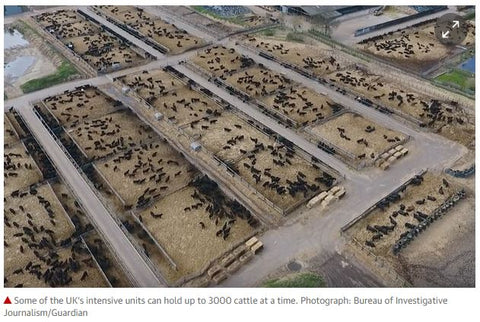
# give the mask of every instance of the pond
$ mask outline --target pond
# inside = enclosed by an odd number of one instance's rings
[[[21,56],[10,62],[4,65],[4,69],[5,77],[18,78],[22,76],[35,61],[36,58],[33,56]]]
[[[4,16],[9,16],[21,13],[25,11],[26,11],[24,7],[25,6],[15,6],[8,5],[4,6]]]
[[[5,30],[4,35],[4,49],[6,50],[15,47],[20,47],[27,46],[29,43],[18,30],[14,29],[12,33],[12,31]]]
[[[460,69],[468,71],[472,73],[475,73],[475,56],[474,56],[460,64],[459,67]]]

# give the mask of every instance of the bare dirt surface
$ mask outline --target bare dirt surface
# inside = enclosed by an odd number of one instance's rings
[[[474,287],[474,279],[474,221],[472,179],[458,179],[448,176],[426,173],[420,186],[409,185],[401,199],[383,210],[376,209],[349,229],[348,235],[353,237],[366,248],[365,250],[385,260],[410,284],[419,287]],[[440,219],[431,224],[423,233],[419,235],[397,255],[393,255],[392,248],[394,242],[400,239],[400,235],[408,230],[406,223],[416,225],[421,218],[417,218],[417,214],[429,214],[457,190],[464,186],[468,182],[467,193],[467,199],[461,201]],[[380,226],[389,226],[393,224],[393,231],[377,239],[373,235],[379,235],[378,231],[374,233],[368,229]],[[376,247],[364,246],[366,240],[372,242]]]
[[[347,112],[320,125],[314,127],[310,130],[313,134],[335,146],[337,146],[360,159],[366,158],[373,160],[381,154],[406,138],[404,134],[388,129],[373,122],[357,114]]]
[[[227,76],[226,82],[234,87],[238,88],[243,92],[253,97],[263,96],[271,94],[280,88],[281,89],[289,85],[291,81],[284,76],[271,70],[257,66],[243,70],[228,77]]]
[[[13,127],[10,121],[6,115],[4,117],[4,148],[8,147],[19,141],[19,138],[17,133]]]
[[[435,23],[427,23],[387,34],[364,40],[357,45],[358,48],[380,57],[386,58],[400,64],[406,64],[424,69],[426,65],[434,63],[453,53],[452,48],[444,45],[439,42],[434,33],[434,27]],[[475,27],[473,23],[468,22],[463,25],[467,38],[460,44],[463,46],[471,46],[475,40]]]
[[[169,74],[159,69],[157,70],[145,70],[140,73],[134,73],[118,78],[122,83],[136,92],[140,96],[143,98],[156,97],[173,89],[176,89],[184,86],[184,83],[173,77]]]
[[[399,257],[399,261],[407,280],[417,287],[475,287],[475,235],[474,200],[473,196],[459,203],[453,211],[425,233],[421,240],[412,243]]]
[[[189,127],[184,130],[189,136],[198,141],[209,151],[218,157],[225,161],[234,162],[241,158],[248,152],[252,151],[255,147],[255,141],[270,145],[275,142],[267,136],[250,125],[239,117],[231,113],[225,112],[218,116],[214,116],[205,120],[205,118],[195,123],[191,123]]]
[[[96,166],[98,170],[106,179],[112,187],[120,196],[126,204],[131,206],[140,203],[140,197],[153,199],[162,197],[188,184],[196,172],[191,168],[188,162],[166,143],[162,141],[156,141],[123,153],[118,154],[108,159],[96,162]]]
[[[50,97],[45,98],[43,101],[45,105],[56,118],[60,124],[66,127],[73,127],[83,121],[90,119],[94,119],[109,114],[119,109],[114,106],[114,101],[109,97],[92,87],[86,87]]]
[[[142,34],[149,37],[158,43],[169,49],[169,53],[174,54],[178,54],[202,45],[204,41],[199,38],[189,34],[185,31],[178,28],[174,25],[166,22],[146,12],[142,9],[131,6],[99,6],[98,8],[107,14],[124,23],[130,27],[137,30]]]
[[[363,69],[351,67],[331,74],[328,77],[339,86],[345,87],[350,89],[380,105],[407,115],[418,121],[424,127],[428,127],[449,139],[456,141],[467,146],[470,146],[474,137],[474,127],[472,121],[472,117],[463,109],[457,106],[451,102],[447,102],[430,97],[415,90],[410,90],[396,84],[392,81]],[[432,100],[436,101],[432,105]]]
[[[93,159],[97,159],[120,152],[145,143],[150,142],[154,135],[149,127],[145,125],[138,119],[133,117],[133,114],[129,111],[123,111],[114,113],[95,119],[87,120],[74,127],[69,131],[71,136],[82,149],[89,158]]]
[[[9,195],[13,190],[25,188],[35,183],[40,181],[43,177],[35,162],[27,152],[23,144],[19,143],[11,147],[4,149],[4,194]]]
[[[35,16],[35,20],[49,32],[53,34],[64,43],[67,47],[75,52],[97,71],[105,72],[133,66],[142,63],[145,59],[127,45],[122,42],[119,38],[99,29],[95,24],[85,19],[74,10],[59,10],[54,12],[48,12]]]
[[[308,45],[262,38],[255,36],[248,36],[244,41],[248,46],[252,46],[259,50],[269,53],[278,59],[300,67],[311,72],[317,76],[322,76],[336,70],[340,69],[342,66],[331,54],[331,48],[325,45],[319,44],[315,46],[310,46]]]
[[[333,115],[341,109],[341,106],[335,103],[326,96],[315,92],[309,88],[294,86],[293,87],[283,90],[278,91],[270,96],[260,98],[260,101],[275,112],[279,112],[290,119],[294,120],[298,124],[302,126],[318,122]]]
[[[137,215],[142,217],[143,223],[156,239],[164,248],[178,266],[178,272],[171,272],[167,273],[173,276],[186,276],[204,269],[214,259],[220,256],[228,250],[235,246],[253,233],[253,229],[244,219],[237,219],[233,221],[228,217],[222,218],[212,217],[208,210],[213,204],[207,201],[202,202],[198,199],[192,197],[196,190],[190,186],[175,192],[156,202]],[[231,227],[230,233],[225,240],[218,233],[224,225]]]
[[[62,206],[56,197],[50,185],[45,184],[32,189],[22,192],[16,197],[10,197],[6,199],[5,207],[5,267],[6,287],[20,286],[39,287],[49,286],[98,287],[106,286],[106,282],[91,261],[91,257],[81,244],[75,243],[71,246],[63,245],[61,241],[70,237],[74,230]]]
[[[232,73],[234,73],[246,67],[248,67],[251,62],[245,57],[239,54],[232,48],[227,48],[223,46],[212,46],[198,53],[191,61],[195,64],[214,75],[223,78]]]

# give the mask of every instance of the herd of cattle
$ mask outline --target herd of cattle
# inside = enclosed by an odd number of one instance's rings
[[[76,10],[60,10],[55,12],[49,12],[43,13],[34,17],[36,20],[45,30],[54,35],[70,49],[76,53],[99,72],[106,72],[117,69],[131,66],[144,59],[138,53],[131,48],[131,45],[111,34],[107,32],[82,16]]]
[[[33,144],[29,138],[28,130],[24,127],[26,137],[22,143],[17,136],[16,142],[11,142],[5,152],[4,159],[4,165],[7,173],[18,173],[18,177],[24,177],[22,181],[9,182],[4,198],[5,204],[4,214],[5,236],[4,242],[5,262],[4,285],[10,287],[49,286],[53,287],[70,286],[106,286],[106,282],[97,268],[93,258],[82,240],[78,236],[86,229],[91,229],[90,226],[79,229],[73,220],[73,208],[71,219],[49,183],[43,180],[51,177],[52,168],[45,166],[48,162],[44,155],[40,156],[38,144]],[[36,160],[39,158],[43,160],[37,167]],[[14,127],[10,127],[9,131],[15,131]],[[23,158],[21,162],[17,162],[19,157]],[[75,201],[77,207],[81,206]]]
[[[428,68],[430,62],[436,63],[440,59],[444,58],[451,53],[451,49],[444,45],[440,44],[435,34],[434,23],[432,20],[428,20],[397,31],[392,31],[385,34],[376,36],[362,40],[358,43],[358,47],[374,55],[391,59],[395,61],[402,62],[408,61],[411,64],[419,64],[420,69]],[[466,36],[461,45],[466,47],[470,46],[474,43],[475,31],[474,25],[465,20],[459,27]],[[407,66],[408,69],[413,66]]]
[[[358,236],[366,239],[364,243],[376,254],[392,252],[396,255],[403,248],[407,245],[420,233],[441,216],[461,199],[465,197],[465,191],[462,189],[457,191],[453,184],[449,183],[445,178],[435,176],[430,173],[422,175],[417,175],[399,190],[389,195],[376,204],[376,208],[366,218],[362,220],[360,226],[365,227],[367,236],[363,231],[358,232]]]
[[[337,59],[330,54],[328,54],[325,48],[319,47],[314,48],[300,47],[297,45],[290,43],[259,39],[252,36],[248,36],[245,40],[246,44],[253,47],[257,50],[264,54],[264,57],[274,57],[274,58],[288,63],[310,72],[316,76],[320,77],[338,70],[344,67],[340,63]]]
[[[176,54],[186,51],[192,48],[200,46],[203,44],[203,40],[188,33],[184,30],[179,29],[174,25],[166,22],[150,14],[143,9],[131,6],[98,6],[98,8],[108,15],[113,17],[133,29],[155,41],[159,44],[167,48],[169,53]]]

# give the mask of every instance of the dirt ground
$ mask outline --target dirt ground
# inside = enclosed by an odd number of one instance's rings
[[[180,16],[184,19],[188,21],[193,25],[202,27],[212,31],[217,34],[226,35],[233,32],[241,29],[240,27],[232,24],[226,24],[221,21],[212,19],[198,13],[192,9],[185,6],[172,6],[168,8],[169,12],[173,12],[175,16],[176,15]],[[147,7],[146,10],[150,10]]]
[[[371,40],[367,39],[357,44],[357,48],[378,56],[390,59],[401,64],[417,65],[420,66],[430,62],[437,62],[452,53],[452,49],[440,43],[436,38],[434,32],[435,22],[390,33],[376,37]],[[460,45],[467,46],[472,45],[475,40],[475,29],[474,24],[468,22],[463,25],[468,37]]]
[[[407,137],[402,133],[388,129],[373,122],[357,114],[348,112],[310,129],[311,133],[326,141],[355,156],[360,159],[366,158],[374,160],[379,155],[388,150],[396,144]]]
[[[264,149],[254,149],[259,151],[250,153],[236,163],[236,167],[244,180],[245,180],[269,200],[282,209],[286,210],[291,207],[322,191],[327,189],[326,185],[320,181],[323,171],[313,165],[309,162],[294,154],[291,154],[284,148],[276,144],[273,146],[264,145]]]
[[[400,238],[400,233],[409,230],[403,225],[407,222],[414,224],[418,223],[417,219],[412,218],[412,212],[408,212],[408,216],[398,215],[394,218],[398,225],[388,236],[383,236],[380,240],[374,241],[376,248],[366,247],[373,253],[389,262],[402,277],[415,287],[473,287],[475,283],[475,240],[474,193],[474,178],[463,179],[432,173],[426,173],[423,183],[418,186],[412,185],[408,186],[404,196],[400,201],[392,203],[384,211],[377,209],[353,226],[350,234],[363,243],[375,234],[366,230],[367,225],[390,225],[389,215],[393,215],[392,211],[400,210],[399,205],[403,204],[407,208],[413,206],[415,212],[419,211],[428,214],[458,189],[465,188],[467,195],[466,199],[462,200],[441,218],[433,223],[396,256],[392,252],[393,243]],[[415,201],[425,199],[425,204],[419,206]],[[435,197],[435,201],[426,199],[428,195]],[[447,179],[448,187],[444,183],[441,179]],[[444,191],[441,195],[439,186]]]
[[[121,44],[117,38],[105,32],[102,32],[92,35],[67,38],[63,40],[65,44],[72,44],[74,51],[80,55],[86,62],[99,71],[107,71],[111,69],[121,69],[137,65],[144,60],[141,56],[127,46],[128,45]],[[103,53],[98,57],[97,52]]]
[[[192,179],[195,174],[188,162],[166,143],[162,141],[156,141],[141,147],[137,147],[122,154],[118,154],[106,160],[96,162],[96,166],[98,170],[108,181],[113,188],[121,197],[127,205],[133,205],[137,203],[140,196],[149,197],[153,199],[162,197],[187,185]]]
[[[9,119],[5,116],[4,119],[4,148],[10,146],[19,141],[19,138]]]
[[[271,94],[278,90],[287,87],[292,81],[284,76],[269,69],[263,68],[259,66],[256,66],[245,69],[226,78],[227,83],[247,94],[253,97],[263,96]]]
[[[144,71],[140,73],[130,74],[124,77],[117,79],[130,88],[131,88],[142,98],[162,114],[164,118],[180,127],[188,124],[197,122],[203,118],[216,113],[223,109],[209,97],[202,93],[192,89],[185,83],[164,71],[160,70]]]
[[[437,106],[431,107],[432,98],[413,90],[409,90],[379,76],[368,72],[362,69],[356,69],[352,67],[330,74],[328,77],[338,85],[346,87],[375,102],[394,111],[398,111],[412,117],[422,123],[422,126],[428,127],[448,138],[468,146],[470,145],[474,138],[474,127],[470,119],[471,117],[462,109],[451,104],[451,102],[437,101]]]
[[[69,38],[81,36],[86,35],[94,35],[100,33],[100,28],[94,25],[87,21],[81,21],[76,22],[69,22],[65,24],[60,25],[56,31],[58,35],[62,38]]]
[[[148,13],[141,9],[131,6],[99,6],[98,8],[107,14],[124,23],[132,28],[137,30],[142,34],[149,37],[158,43],[169,49],[169,53],[174,54],[178,54],[186,51],[194,47],[202,46],[204,40],[189,34],[185,31],[178,28],[174,25],[168,23]]]
[[[82,18],[73,10],[60,10],[53,12],[49,12],[43,13],[35,17],[38,23],[45,27],[45,28],[53,25],[60,26],[64,25],[77,23],[82,21]]]
[[[156,97],[171,90],[185,86],[185,84],[171,75],[162,70],[158,69],[149,71],[145,70],[140,73],[133,73],[116,79],[135,91],[140,96],[145,99],[152,97]]]
[[[242,55],[240,55],[232,48],[227,48],[223,46],[213,46],[199,52],[191,61],[198,66],[218,77],[224,78],[230,74],[238,71],[248,66],[251,62],[247,58]]]
[[[70,91],[69,92],[50,97],[43,100],[44,104],[63,126],[67,128],[75,126],[84,120],[93,119],[109,114],[117,110],[112,99],[93,87],[79,89]]]
[[[212,117],[207,119],[203,119],[196,123],[191,123],[190,126],[184,129],[187,134],[195,140],[200,142],[203,147],[224,161],[234,162],[255,148],[255,141],[268,145],[273,145],[274,141],[264,134],[256,129],[236,115],[224,111],[221,116]]]
[[[62,41],[68,47],[77,53],[88,63],[98,71],[102,72],[129,67],[139,64],[145,59],[126,45],[118,38],[106,32],[100,30],[98,26],[91,22],[86,20],[74,10],[60,10],[55,12],[49,12],[35,16],[36,21]]]
[[[272,39],[268,39],[250,35],[243,40],[249,46],[268,53],[280,60],[292,64],[309,71],[319,77],[344,67],[331,55],[332,49],[324,44],[321,44],[314,46],[290,42],[280,41]]]
[[[381,256],[393,261],[396,257],[393,253],[392,248],[395,242],[400,239],[400,235],[409,230],[405,225],[406,222],[414,225],[418,225],[418,220],[414,218],[414,213],[419,212],[428,215],[460,188],[453,184],[450,178],[427,172],[423,177],[423,182],[417,186],[411,184],[407,188],[403,197],[398,201],[391,203],[385,210],[376,209],[366,217],[358,222],[352,229],[352,236],[357,239],[360,243],[365,243],[365,240],[369,240],[376,234],[366,229],[367,225],[374,227],[376,225],[391,225],[390,216],[393,216],[393,212],[399,210],[402,203],[405,207],[405,215],[399,214],[393,217],[397,224],[393,231],[378,240],[374,241],[375,247],[368,249],[377,256]],[[423,233],[417,237],[418,241],[414,240],[411,244],[419,243],[428,236],[429,231],[438,224],[435,222]],[[455,216],[456,206],[440,222],[451,216]],[[448,187],[441,180],[446,179],[448,183]],[[418,204],[417,201],[423,201],[423,204]],[[436,200],[431,200],[427,198],[429,196]],[[410,245],[405,248],[407,251]],[[402,255],[403,249],[400,253]]]
[[[248,15],[242,19],[242,24],[250,28],[265,25],[271,23],[271,21],[266,17],[254,15]]]
[[[40,181],[43,177],[35,162],[27,152],[23,144],[19,142],[15,145],[4,149],[4,192],[5,196],[9,195],[14,190],[26,188],[32,184]]]
[[[69,132],[72,138],[84,151],[88,158],[97,159],[150,142],[155,135],[150,127],[145,125],[129,111],[126,110],[121,112],[115,112],[99,118],[85,121],[72,128]]]
[[[338,111],[341,107],[335,103],[326,96],[319,94],[308,88],[295,86],[290,88],[279,91],[272,95],[262,97],[258,99],[275,112],[278,112],[291,119],[301,126],[305,126],[312,123],[315,123],[331,116]],[[336,107],[334,111],[334,106]]]
[[[50,185],[44,184],[26,192],[26,196],[21,194],[17,197],[7,197],[5,205],[5,245],[4,250],[6,287],[20,286],[37,287],[44,287],[50,285],[43,279],[42,274],[46,273],[56,264],[57,269],[64,265],[59,263],[67,259],[66,268],[69,262],[74,256],[68,247],[61,246],[60,242],[70,237],[74,230],[62,206],[56,197]],[[88,261],[90,257],[85,251],[77,251],[74,259],[78,266],[72,269],[69,273],[65,272],[72,280],[68,285],[73,287],[86,286],[94,287],[99,286],[107,286],[99,271],[93,266],[89,267]],[[81,280],[84,270],[88,275]]]
[[[422,236],[418,242],[413,242],[399,256],[400,265],[407,280],[417,287],[475,287],[475,234],[474,197],[472,196],[456,205],[454,210],[424,233],[429,235]]]
[[[123,270],[117,260],[112,253],[101,239],[97,232],[92,231],[85,236],[84,237],[85,242],[88,246],[95,258],[98,258],[96,262],[103,260],[108,263],[108,267],[102,267],[108,279],[113,287],[132,287],[131,283]]]
[[[183,87],[169,91],[162,96],[150,103],[170,121],[181,126],[197,122],[203,118],[221,111],[223,108],[200,92],[191,89],[184,85]]]
[[[144,224],[159,243],[172,258],[178,267],[178,274],[184,276],[195,273],[204,268],[215,258],[220,256],[253,233],[253,228],[249,226],[246,220],[238,219],[232,224],[230,234],[225,240],[220,236],[216,236],[217,231],[228,222],[228,218],[216,222],[209,218],[209,212],[205,209],[211,204],[207,202],[194,209],[191,205],[196,205],[198,200],[191,197],[195,189],[189,186],[175,192],[159,200],[150,207],[137,215],[142,216]],[[156,215],[162,214],[161,218],[154,218],[150,212]],[[187,206],[191,210],[186,210]]]

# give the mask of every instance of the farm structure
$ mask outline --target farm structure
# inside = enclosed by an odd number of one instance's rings
[[[97,118],[115,111],[118,109],[119,104],[109,97],[94,88],[89,86],[85,86],[65,93],[45,98],[43,102],[54,116],[57,122],[67,127],[73,127],[87,119]]]
[[[297,206],[313,195],[329,188],[336,180],[329,170],[311,162],[298,155],[290,145],[283,144],[254,126],[254,121],[233,113],[215,101],[214,97],[201,92],[186,84],[183,88],[175,88],[161,94],[158,100],[153,102],[153,106],[161,113],[168,116],[167,120],[176,125],[178,129],[189,137],[191,142],[198,142],[214,158],[213,162],[223,162],[235,173],[252,189],[256,190],[268,200],[282,209],[284,213],[288,213],[291,208]],[[138,82],[138,77],[142,77],[142,81],[149,79],[147,85],[157,86],[154,74],[145,71],[134,75]],[[124,86],[126,82],[124,78],[119,78]],[[148,101],[149,96],[142,95]],[[186,108],[187,113],[181,112]],[[172,75],[172,79],[179,80]],[[163,83],[169,82],[163,79]]]
[[[363,40],[357,44],[357,48],[379,57],[390,60],[400,65],[407,65],[418,69],[423,70],[454,53],[453,49],[440,43],[434,34],[435,22],[430,20],[407,28]],[[475,28],[474,23],[468,22],[462,23],[460,27],[467,36],[459,46],[473,47],[475,40]]]
[[[50,112],[59,114],[74,103],[69,99],[90,96],[78,112],[73,108],[68,112],[80,116],[81,121],[73,123],[64,116],[58,119],[60,125],[65,127],[65,133],[73,140],[81,155],[85,155],[87,160],[83,166],[87,175],[99,192],[106,195],[102,199],[110,209],[114,209],[119,220],[143,250],[145,256],[150,257],[167,280],[173,284],[192,275],[200,274],[207,264],[257,231],[260,222],[239,203],[225,196],[213,181],[204,176],[179,153],[131,112],[112,100],[97,88],[87,87],[46,99],[45,104]],[[209,106],[215,111],[221,108],[201,93],[189,89],[186,84],[164,72],[153,71],[151,75],[143,72],[133,77],[121,78],[124,86],[128,86],[139,94],[152,95],[145,89],[154,90],[165,97],[177,91],[182,98],[188,97],[193,109],[207,116]],[[207,220],[214,222],[222,222],[213,235],[203,234],[211,228]],[[178,112],[189,107],[182,106],[188,101],[172,102],[178,104]],[[200,251],[193,246],[200,243],[208,248]],[[90,241],[90,245],[96,249],[101,246]],[[169,236],[171,230],[177,239],[163,237]],[[52,109],[51,102],[56,102],[56,109]],[[223,227],[221,235],[214,235]],[[187,248],[191,252],[183,257]]]
[[[93,259],[81,240],[76,238],[74,226],[62,205],[48,182],[42,182],[43,176],[35,162],[30,155],[34,153],[27,149],[36,147],[30,143],[25,146],[21,140],[5,150],[6,174],[15,171],[19,175],[12,178],[21,180],[10,180],[11,175],[6,178],[4,220],[5,227],[4,246],[5,254],[4,283],[6,287],[34,287],[57,286],[87,287],[108,286],[102,274],[94,264]],[[22,162],[19,167],[20,157]]]
[[[389,150],[397,145],[405,142],[408,138],[406,135],[386,128],[375,123],[365,118],[358,114],[350,112],[345,112],[338,116],[333,118],[326,122],[312,127],[306,130],[309,132],[321,142],[344,151],[346,156],[350,156],[353,161],[368,160],[371,164],[383,153]]]
[[[357,62],[351,57],[325,44],[320,44],[316,46],[283,42],[249,35],[245,37],[242,43],[270,59],[276,60],[283,65],[296,71],[317,78],[320,82],[334,86],[340,93],[354,95],[369,106],[377,108],[381,111],[388,113],[394,113],[407,120],[421,127],[427,128],[461,144],[468,146],[472,145],[474,135],[473,118],[466,110],[454,101],[442,99],[422,92],[416,88],[411,88],[407,83],[401,83],[388,73],[372,72],[371,68]],[[309,64],[313,61],[323,62],[319,64]],[[441,45],[435,41],[437,47]],[[430,52],[427,57],[431,57]]]
[[[358,252],[361,248],[365,252],[385,261],[395,268],[398,274],[403,276],[404,264],[399,254],[406,252],[413,248],[413,252],[405,256],[410,257],[422,250],[422,245],[432,247],[426,239],[431,238],[444,241],[450,240],[456,236],[434,236],[430,233],[438,233],[445,230],[452,222],[459,222],[453,217],[460,216],[465,219],[461,204],[466,202],[462,201],[468,193],[457,182],[453,182],[444,175],[428,171],[414,176],[404,184],[374,205],[356,219],[343,230],[346,238],[352,241]],[[443,226],[439,231],[435,228],[439,226]]]
[[[192,35],[180,29],[173,24],[168,23],[157,17],[147,12],[143,9],[132,6],[109,6],[104,5],[96,7],[101,11],[116,20],[124,24],[143,35],[148,37],[168,50],[168,54],[178,54],[189,50],[196,47],[200,47],[204,45],[204,41],[200,38]]]
[[[263,110],[281,120],[288,126],[302,127],[325,119],[340,111],[342,107],[334,102],[324,95],[317,93],[310,89],[302,86],[283,75],[272,71],[244,56],[238,55],[234,49],[221,46],[212,46],[198,53],[191,62],[213,76],[219,78],[214,81],[223,83],[226,89],[236,94],[240,94],[243,98],[247,97],[252,100]]]
[[[121,39],[104,30],[74,10],[59,10],[59,11],[43,13],[34,17],[36,21],[48,32],[54,35],[66,46],[77,54],[97,71],[104,73],[141,64],[145,62],[145,55],[124,39]]]
[[[332,49],[326,45],[320,44],[313,46],[269,39],[265,39],[250,35],[243,37],[243,42],[249,47],[253,48],[261,53],[266,54],[266,57],[272,57],[279,61],[306,71],[317,77],[322,77],[332,72],[340,69],[344,66],[342,61],[332,53]]]
[[[450,139],[468,146],[473,139],[474,129],[471,118],[468,113],[454,102],[448,102],[441,100],[435,99],[424,94],[419,93],[415,90],[409,90],[394,83],[394,81],[382,76],[373,74],[363,68],[355,67],[342,70],[329,75],[331,82],[355,92],[375,103],[416,123],[421,127],[429,128]]]

